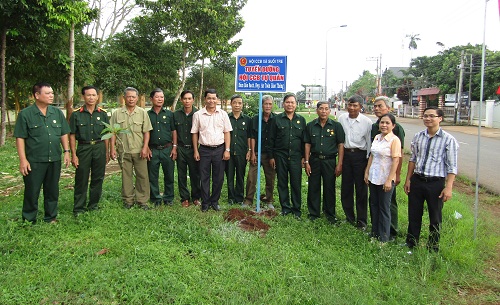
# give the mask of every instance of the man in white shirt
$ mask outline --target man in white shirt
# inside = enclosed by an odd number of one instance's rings
[[[338,120],[341,124],[345,132],[344,155],[344,160],[342,168],[341,199],[342,206],[348,222],[352,224],[361,230],[365,230],[367,225],[367,207],[368,191],[367,186],[364,181],[364,172],[367,165],[367,160],[371,143],[371,135],[372,121],[367,117],[360,113],[362,108],[363,98],[357,94],[348,99],[347,113],[341,115]],[[354,190],[356,194],[356,214],[354,211]]]
[[[230,131],[232,131],[232,127],[227,113],[221,109],[216,109],[217,101],[217,92],[213,89],[209,89],[205,91],[205,107],[193,114],[192,126],[191,130],[195,161],[200,161],[199,166],[200,171],[202,206],[201,207],[202,212],[206,212],[210,207],[216,211],[220,210],[218,201],[220,197],[222,187],[224,180],[224,174],[226,162],[230,157]],[[210,194],[210,180],[212,180],[212,194]]]

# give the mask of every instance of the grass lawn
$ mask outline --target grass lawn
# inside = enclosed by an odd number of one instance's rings
[[[0,304],[500,304],[499,232],[498,227],[499,198],[482,192],[477,239],[473,241],[473,198],[467,181],[459,181],[452,200],[445,204],[440,254],[429,254],[423,246],[409,255],[406,248],[399,246],[403,242],[407,224],[407,199],[400,185],[398,189],[400,228],[401,236],[398,241],[382,247],[371,243],[364,233],[345,223],[333,226],[322,219],[312,222],[306,220],[298,221],[291,217],[261,218],[271,227],[266,234],[243,231],[236,223],[223,220],[229,207],[225,203],[227,188],[223,188],[221,212],[202,213],[195,207],[181,208],[177,192],[174,206],[145,211],[137,208],[127,210],[122,207],[120,196],[121,180],[119,172],[111,173],[105,179],[101,210],[74,218],[72,214],[73,196],[73,169],[62,170],[59,223],[51,226],[40,221],[35,225],[20,222],[24,186],[18,170],[18,159],[13,139],[9,138],[7,144],[0,149],[1,178],[0,217]],[[307,178],[303,174],[303,214],[307,215]],[[428,221],[424,215],[422,243],[426,242]],[[337,214],[341,220],[344,216],[340,203],[338,187],[337,200]],[[464,216],[460,219],[454,218],[455,210]]]

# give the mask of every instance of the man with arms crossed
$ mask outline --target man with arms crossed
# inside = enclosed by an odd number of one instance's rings
[[[430,223],[429,228],[430,232],[427,247],[430,251],[439,251],[439,243],[442,218],[442,209],[445,202],[451,199],[453,185],[457,170],[458,143],[454,137],[440,128],[440,124],[444,116],[443,110],[436,107],[428,107],[424,110],[423,121],[426,129],[415,134],[411,143],[411,155],[408,165],[408,172],[404,188],[408,196],[408,215],[409,221],[406,245],[411,248],[418,245],[421,230],[424,200],[427,202],[428,211]]]
[[[71,133],[69,137],[72,154],[72,164],[76,169],[75,173],[74,204],[73,212],[75,216],[84,212],[98,209],[98,203],[101,197],[106,165],[109,160],[109,140],[101,140],[101,132],[106,127],[103,123],[109,123],[108,115],[104,110],[97,106],[99,99],[97,87],[87,86],[81,89],[85,104],[76,111],[73,112],[70,118],[70,123]],[[89,202],[86,204],[88,185],[89,177],[90,179]]]
[[[52,105],[54,98],[54,93],[49,83],[38,83],[33,86],[33,95],[35,99],[35,103],[20,112],[15,125],[14,134],[18,154],[20,162],[20,172],[23,176],[25,186],[22,213],[23,220],[36,223],[38,208],[38,199],[42,185],[44,190],[44,222],[55,223],[58,212],[59,183],[61,167],[61,144],[65,153],[63,158],[66,168],[70,162],[70,152],[68,138],[70,129],[62,111]]]
[[[217,94],[215,89],[207,89],[204,94],[205,100],[205,107],[201,109],[193,115],[193,120],[191,132],[192,134],[195,160],[200,161],[201,195],[202,198],[201,211],[206,212],[210,207],[216,211],[220,210],[219,201],[224,178],[224,173],[226,162],[230,157],[230,132],[232,129],[230,121],[227,113],[221,109],[217,109]],[[212,191],[210,194],[210,178],[212,178]]]

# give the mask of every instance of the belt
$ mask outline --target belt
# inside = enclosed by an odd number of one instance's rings
[[[79,145],[90,144],[88,145],[93,145],[103,142],[103,140],[99,140],[87,141],[83,141],[79,140],[78,143]]]
[[[357,152],[365,152],[366,154],[366,150],[362,150],[358,148],[344,148],[344,152],[352,153]]]
[[[223,146],[224,144],[223,142],[222,144],[213,146],[205,145],[200,144],[200,148],[201,147],[208,149],[214,150],[219,148]]]
[[[178,144],[178,146],[186,149],[190,149],[194,147],[191,145],[186,145]]]
[[[446,179],[443,177],[438,177],[434,176],[428,177],[430,176],[425,176],[421,174],[414,173],[413,176],[414,176],[418,179],[425,182],[438,181]]]
[[[149,147],[153,149],[162,150],[168,147],[171,147],[172,145],[172,143],[166,143],[168,144],[160,145],[149,145]]]
[[[311,157],[314,157],[322,160],[331,159],[335,159],[337,155],[336,154],[334,155],[324,155],[315,153],[311,153]]]

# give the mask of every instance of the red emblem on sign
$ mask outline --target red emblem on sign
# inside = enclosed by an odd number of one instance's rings
[[[241,66],[246,66],[247,62],[247,59],[245,57],[241,57],[243,58],[240,58],[239,62]]]

